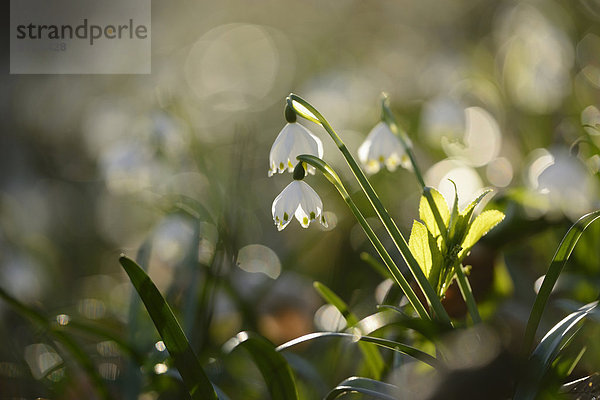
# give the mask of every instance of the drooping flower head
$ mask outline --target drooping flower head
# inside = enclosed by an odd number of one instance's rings
[[[286,106],[286,119],[288,122],[280,132],[276,138],[270,150],[269,163],[270,167],[268,173],[269,177],[277,172],[282,173],[286,170],[293,173],[297,155],[307,154],[316,156],[320,158],[323,156],[323,146],[321,140],[300,124],[296,122],[296,117],[294,111],[288,106]],[[315,170],[313,166],[308,166],[307,172],[314,174]]]
[[[308,184],[301,180],[294,180],[274,199],[272,206],[272,214],[274,222],[280,232],[290,223],[293,215],[305,229],[314,221],[319,221],[324,227],[328,226],[322,213],[323,207],[321,199],[318,195]]]
[[[367,172],[372,174],[377,173],[384,165],[389,171],[393,171],[400,165],[405,168],[411,168],[410,160],[401,142],[393,133],[385,122],[380,122],[372,129],[365,140],[358,149],[358,155],[359,159],[364,166]]]

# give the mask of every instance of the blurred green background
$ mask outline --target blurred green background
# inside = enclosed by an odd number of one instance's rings
[[[524,325],[535,294],[534,281],[543,274],[569,222],[598,207],[599,131],[581,126],[600,124],[600,2],[596,0],[558,1],[301,1],[152,2],[152,73],[148,75],[10,75],[2,73],[0,155],[0,286],[20,301],[40,309],[59,324],[79,320],[110,331],[131,345],[141,356],[137,363],[112,341],[84,331],[72,333],[91,358],[115,398],[146,400],[180,398],[182,390],[153,326],[118,263],[119,253],[137,256],[175,310],[212,379],[233,399],[264,398],[264,384],[245,354],[223,355],[220,347],[240,330],[255,330],[278,344],[314,330],[339,330],[341,317],[322,303],[311,283],[320,280],[337,292],[360,317],[373,312],[389,287],[359,256],[372,249],[343,202],[321,175],[306,180],[321,195],[330,225],[327,230],[314,226],[305,231],[295,221],[281,233],[273,225],[270,210],[273,199],[291,180],[289,173],[267,178],[269,149],[284,122],[285,95],[293,91],[314,104],[338,131],[353,154],[380,117],[379,95],[388,92],[395,114],[411,138],[428,184],[452,196],[448,177],[456,181],[461,199],[468,201],[483,188],[494,188],[492,203],[506,211],[509,224],[487,239],[472,264],[483,271],[479,297],[509,350]],[[83,372],[47,334],[0,301],[0,398],[92,399],[96,396]],[[565,297],[582,303],[599,296],[599,228],[590,228],[559,286]],[[303,349],[305,360],[296,362],[320,377],[319,384],[307,378],[302,396],[315,399],[353,372],[352,353],[339,346],[317,345]],[[410,170],[373,175],[372,183],[403,232],[408,233],[418,210],[419,188]],[[340,155],[319,126],[302,122],[325,142],[325,157],[354,193],[359,189]],[[582,362],[582,372],[592,372],[600,357],[598,345],[592,343]],[[556,303],[546,325],[557,322],[568,303]],[[374,215],[360,192],[354,197],[370,217]],[[580,136],[590,140],[569,151]]]

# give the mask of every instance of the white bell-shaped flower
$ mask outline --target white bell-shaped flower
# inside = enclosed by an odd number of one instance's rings
[[[272,214],[274,222],[280,232],[291,222],[292,215],[296,218],[305,229],[314,221],[319,221],[324,227],[328,227],[322,212],[323,207],[321,199],[318,195],[308,184],[301,180],[294,180],[274,199],[272,206]]]
[[[322,158],[323,154],[323,146],[321,140],[313,134],[307,128],[296,122],[292,122],[286,124],[280,132],[274,142],[270,150],[269,163],[270,166],[268,174],[269,177],[277,172],[282,173],[287,169],[288,172],[293,172],[297,156],[303,154],[308,154]],[[307,172],[314,174],[315,170],[313,166],[308,166]]]
[[[411,168],[410,159],[398,137],[396,137],[385,122],[380,122],[372,129],[365,140],[358,149],[358,157],[368,173],[372,174],[376,173],[385,165],[389,171],[393,171],[400,165],[405,168]],[[409,141],[408,145],[411,145]]]

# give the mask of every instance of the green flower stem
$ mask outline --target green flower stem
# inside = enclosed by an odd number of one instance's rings
[[[308,164],[313,166],[321,172],[336,188],[365,232],[394,279],[401,288],[407,297],[410,303],[418,313],[420,317],[427,320],[431,319],[424,306],[419,299],[406,279],[402,274],[383,245],[358,208],[349,195],[338,176],[332,168],[322,160],[317,157],[309,155],[299,155],[297,159]]]
[[[353,173],[377,214],[383,224],[390,235],[395,245],[404,259],[436,316],[443,322],[450,325],[451,321],[439,298],[412,254],[405,239],[385,208],[368,180],[343,142],[324,117],[309,103],[300,97],[294,94],[290,94],[287,100],[292,102],[293,107],[296,103],[300,104],[305,110],[299,110],[297,106],[293,108],[302,116],[314,121],[318,121],[332,138],[342,153]]]
[[[388,105],[388,98],[386,94],[382,94],[382,118],[389,127],[392,132],[398,137],[403,146],[406,153],[409,157],[414,172],[432,212],[441,233],[443,241],[444,248],[448,242],[448,230],[444,223],[436,204],[431,193],[427,188],[411,147],[407,139],[403,133],[399,128],[396,120]],[[464,273],[463,269],[459,266],[455,265],[454,267],[457,277],[459,288],[468,310],[474,323],[479,323],[481,320],[471,288],[467,278]]]
[[[454,266],[454,270],[456,274],[459,288],[464,299],[469,313],[472,319],[473,323],[477,324],[482,322],[481,318],[478,311],[471,287],[460,262],[456,262]]]

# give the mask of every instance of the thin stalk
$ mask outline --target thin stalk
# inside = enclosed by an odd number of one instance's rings
[[[389,127],[392,132],[398,137],[404,149],[410,160],[414,172],[432,212],[441,233],[443,240],[443,246],[446,247],[448,240],[448,230],[444,223],[430,190],[428,190],[411,147],[399,128],[395,117],[387,105],[388,99],[384,93],[382,100],[382,118]],[[481,320],[469,282],[460,265],[454,265],[454,270],[457,276],[457,281],[459,288],[468,310],[474,323],[479,323]]]
[[[302,116],[321,124],[335,142],[345,159],[382,223],[391,237],[396,247],[404,259],[436,316],[444,323],[450,325],[451,321],[433,288],[429,283],[425,275],[412,254],[405,239],[385,208],[361,169],[341,139],[322,115],[311,105],[305,100],[294,94],[290,94],[288,98],[295,110]],[[298,109],[297,104],[300,104],[304,110]]]
[[[408,282],[394,262],[389,254],[359,209],[349,195],[338,176],[324,161],[316,157],[308,155],[301,155],[296,158],[301,161],[313,166],[320,171],[336,188],[346,203],[371,242],[384,262],[393,278],[403,291],[407,297],[410,303],[422,319],[431,320],[424,306],[419,299]]]
[[[471,287],[460,262],[456,262],[454,266],[454,270],[456,274],[459,288],[467,307],[469,313],[472,319],[473,323],[477,324],[482,322],[472,291]]]

